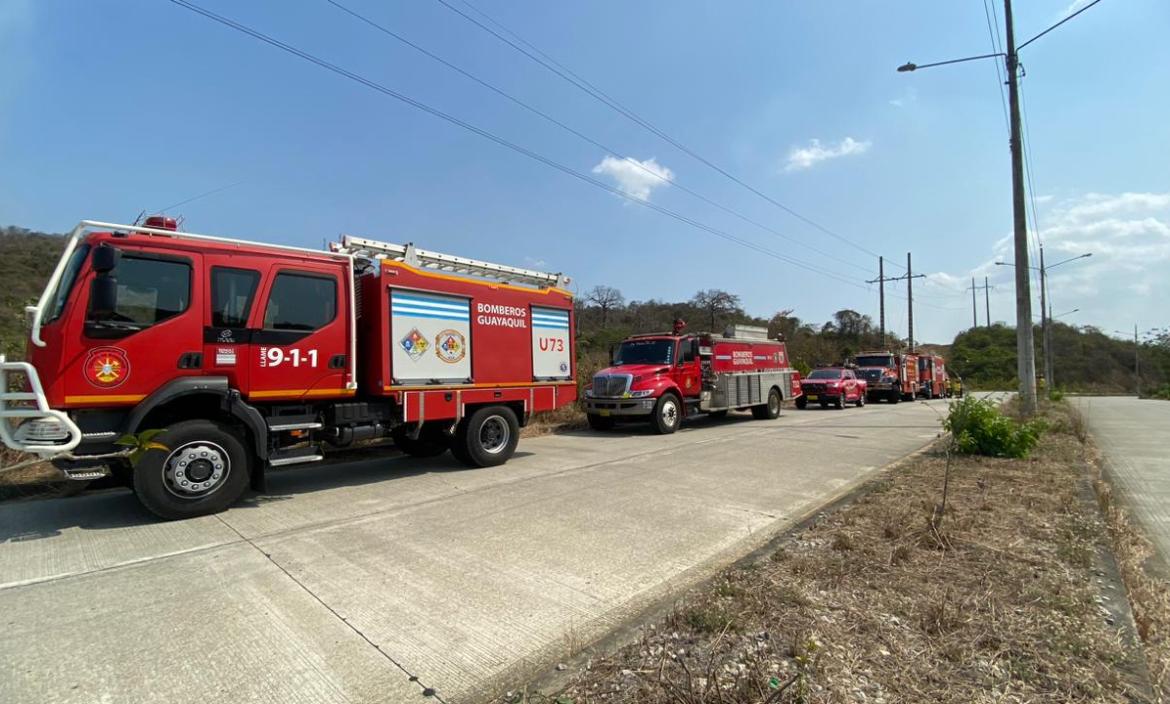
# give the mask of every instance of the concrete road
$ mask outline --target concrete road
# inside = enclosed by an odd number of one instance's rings
[[[673,436],[654,436],[640,429],[602,434],[584,432],[523,440],[516,457],[503,467],[466,471],[447,458],[370,460],[273,474],[269,491],[221,515],[164,524],[146,515],[127,491],[0,505],[0,701],[12,704],[61,702],[190,703],[403,702],[423,699],[423,687],[434,687],[445,702],[470,702],[503,680],[552,663],[613,629],[644,608],[711,574],[895,459],[920,448],[936,437],[945,401],[835,410],[789,410],[777,421],[755,421],[745,414],[693,422]]]
[[[1131,510],[1157,548],[1163,565],[1170,564],[1170,402],[1138,399],[1133,397],[1076,397],[1071,399],[1085,417],[1091,434],[1104,455],[1107,469],[1120,497]]]

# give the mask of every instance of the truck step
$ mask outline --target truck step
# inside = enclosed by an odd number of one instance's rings
[[[323,424],[319,421],[315,415],[289,415],[285,416],[277,416],[267,418],[267,422],[269,431],[276,432],[299,430],[313,430],[322,428]]]
[[[304,447],[282,450],[277,452],[269,458],[269,462],[270,466],[277,467],[314,462],[324,459],[319,447],[314,445]]]
[[[73,481],[90,481],[100,479],[109,475],[108,471],[104,468],[80,468],[76,469],[71,469],[62,470],[67,479]]]

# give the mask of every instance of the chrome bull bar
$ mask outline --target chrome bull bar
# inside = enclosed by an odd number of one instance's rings
[[[72,452],[82,441],[82,431],[63,411],[50,408],[36,369],[28,362],[9,362],[0,354],[0,439],[11,449],[47,457]],[[23,375],[30,391],[10,391],[14,375]],[[17,420],[21,424],[14,427],[12,420]]]

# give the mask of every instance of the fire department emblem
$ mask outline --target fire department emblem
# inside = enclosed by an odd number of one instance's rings
[[[95,386],[102,388],[113,388],[124,382],[130,373],[130,364],[124,351],[113,347],[103,347],[92,350],[87,357],[84,367],[84,374],[87,380]]]
[[[466,347],[464,335],[456,330],[448,329],[439,333],[435,338],[436,354],[443,362],[454,364],[463,359],[466,353]]]
[[[400,345],[411,358],[416,361],[424,355],[429,348],[430,344],[417,328],[413,328],[409,333],[400,340]]]

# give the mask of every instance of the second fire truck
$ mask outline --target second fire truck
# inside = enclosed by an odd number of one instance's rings
[[[584,392],[584,404],[590,426],[599,430],[612,428],[618,420],[647,421],[655,432],[665,434],[676,432],[685,417],[701,414],[721,416],[732,410],[750,410],[757,420],[779,417],[783,403],[800,396],[800,375],[790,367],[785,342],[768,339],[766,329],[740,325],[730,326],[723,336],[710,333],[684,334],[681,320],[672,332],[631,336],[616,346],[611,366],[598,372]]]

